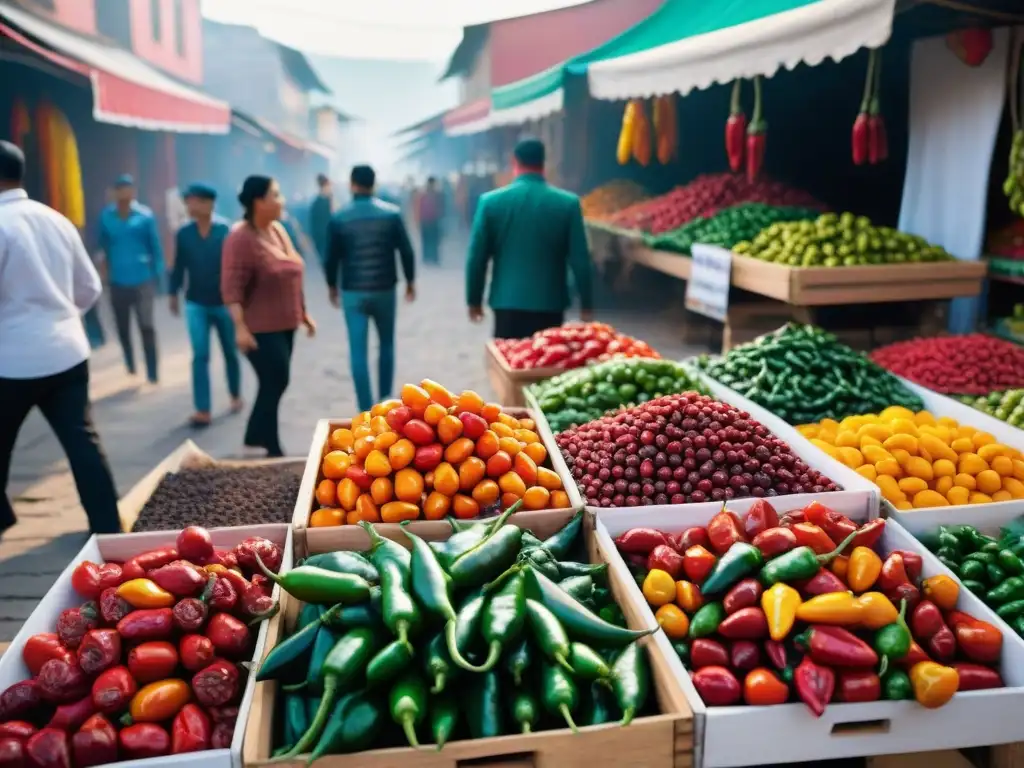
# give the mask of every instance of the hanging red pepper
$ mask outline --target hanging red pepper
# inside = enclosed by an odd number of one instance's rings
[[[755,76],[753,81],[755,97],[754,109],[751,121],[747,128],[746,149],[746,167],[748,181],[753,182],[759,177],[764,161],[766,146],[766,136],[767,124],[763,117],[761,76]]]
[[[888,149],[885,122],[880,110],[880,100],[879,96],[881,71],[881,58],[877,51],[872,52],[877,54],[873,75],[873,93],[870,101],[868,121],[868,153],[870,164],[876,164],[882,162],[888,158]]]
[[[853,125],[852,136],[852,158],[855,165],[862,165],[867,161],[869,153],[869,124],[870,120],[869,111],[874,84],[874,74],[876,63],[877,51],[873,49],[868,52],[868,67],[860,109]]]
[[[747,130],[747,120],[741,105],[741,93],[742,79],[735,79],[733,86],[731,100],[730,113],[726,126],[726,149],[730,169],[734,172],[740,171],[744,166],[745,138]]]

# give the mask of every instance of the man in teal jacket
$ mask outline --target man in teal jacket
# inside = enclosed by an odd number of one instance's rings
[[[482,304],[489,262],[493,260],[489,304],[494,312],[494,338],[523,338],[545,328],[561,325],[570,300],[569,273],[571,268],[580,301],[582,319],[589,320],[592,315],[592,266],[586,239],[579,199],[575,194],[548,185],[543,175],[545,152],[544,144],[536,139],[523,139],[515,147],[513,165],[517,178],[508,186],[485,194],[481,199],[474,219],[467,263],[466,288],[470,320],[480,322],[483,318]]]

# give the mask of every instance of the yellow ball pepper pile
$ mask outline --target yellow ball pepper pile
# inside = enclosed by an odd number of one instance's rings
[[[998,443],[993,435],[947,417],[937,418],[926,410],[916,413],[899,406],[891,406],[880,413],[851,416],[839,422],[827,419],[815,424],[799,425],[797,430],[819,448],[879,486],[883,497],[900,510],[986,503],[1024,498],[1024,458],[1017,449]]]

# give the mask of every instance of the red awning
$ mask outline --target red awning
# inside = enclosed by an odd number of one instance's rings
[[[0,3],[0,34],[8,37],[57,65],[89,77],[92,85],[94,118],[98,121],[143,129],[191,133],[226,134],[230,129],[230,106],[169,77],[128,51],[76,34],[21,9]]]
[[[489,118],[491,106],[491,102],[489,96],[484,98],[462,104],[450,110],[443,116],[442,121],[445,132],[449,135],[466,135],[487,130],[490,126]]]

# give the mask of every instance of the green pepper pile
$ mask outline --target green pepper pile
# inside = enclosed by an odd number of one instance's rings
[[[678,229],[659,235],[645,235],[644,240],[652,248],[690,255],[692,245],[696,243],[718,245],[729,249],[738,243],[752,239],[764,229],[775,223],[815,219],[820,215],[819,211],[810,208],[768,205],[763,203],[745,203],[724,209],[709,217],[698,217]]]
[[[1020,427],[1024,422],[1024,389],[1012,389],[999,392],[994,392],[986,396],[961,396],[957,398],[966,404],[980,411],[1010,424],[1015,427]]]
[[[1018,521],[1000,531],[999,537],[988,536],[971,525],[940,526],[933,537],[923,537],[925,543],[947,567],[959,577],[964,587],[977,595],[1020,635],[1024,637],[1024,526]]]
[[[608,588],[606,564],[589,565],[571,559],[582,547],[582,511],[557,533],[543,541],[524,529],[506,523],[518,504],[493,521],[465,523],[451,519],[453,534],[446,542],[427,542],[404,528],[413,550],[381,537],[368,522],[363,524],[372,541],[369,553],[337,552],[314,556],[280,578],[281,587],[303,602],[295,632],[269,653],[257,672],[256,680],[279,680],[283,689],[277,756],[286,759],[308,753],[310,762],[326,754],[340,754],[403,744],[418,747],[426,733],[439,750],[452,738],[486,738],[545,729],[619,722],[625,726],[646,707],[650,685],[649,660],[636,640],[657,630],[629,630]]]
[[[571,370],[534,385],[531,390],[554,432],[561,432],[573,425],[583,424],[601,417],[609,411],[632,406],[669,394],[693,390],[703,392],[703,388],[696,382],[688,370],[676,362],[657,359],[631,358],[613,360]]]
[[[696,365],[710,376],[793,424],[817,423],[827,418],[838,420],[850,415],[879,412],[892,405],[904,406],[916,412],[924,409],[923,403],[894,376],[856,351],[838,341],[835,336],[817,327],[789,324],[775,332],[734,348],[721,357],[700,356]]]
[[[845,212],[823,214],[813,221],[785,222],[773,224],[759,233],[751,240],[738,243],[732,248],[735,252],[763,260],[790,266],[805,267],[823,266],[830,267],[944,261],[953,259],[943,248],[931,244],[923,238],[883,226],[874,226],[867,217]]]

